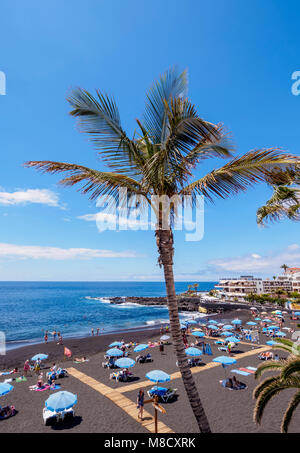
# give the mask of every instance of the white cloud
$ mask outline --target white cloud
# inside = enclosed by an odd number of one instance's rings
[[[137,257],[136,251],[130,251],[118,252],[110,250],[102,249],[74,248],[65,249],[63,248],[40,246],[27,246],[4,243],[0,243],[0,258],[35,259],[61,260],[80,259],[109,258],[132,258]]]
[[[300,246],[297,244],[292,244],[284,250],[277,252],[271,252],[263,256],[255,254],[255,253],[243,256],[210,261],[209,264],[214,266],[216,272],[224,272],[243,273],[247,272],[251,273],[270,274],[277,274],[281,272],[280,266],[283,264],[293,267],[300,267]]]
[[[127,217],[122,217],[121,215],[117,214],[101,212],[93,214],[88,214],[76,217],[79,219],[89,222],[96,222],[97,226],[101,228],[106,225],[112,229],[117,229],[117,226],[121,227],[126,227],[129,229],[136,229],[141,228],[145,229],[150,228],[151,224],[146,218],[141,217],[140,219],[135,217],[138,213],[138,211],[131,211],[131,215]]]
[[[27,204],[31,203],[38,204],[44,204],[50,206],[59,207],[59,200],[58,195],[51,191],[47,189],[28,189],[21,191],[10,192],[0,191],[0,205],[6,205],[4,206],[12,205]]]

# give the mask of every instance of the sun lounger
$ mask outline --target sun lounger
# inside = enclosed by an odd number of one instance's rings
[[[234,369],[230,371],[233,373],[234,373],[245,376],[249,376],[251,373],[243,371],[242,371],[239,369]]]
[[[170,401],[174,399],[176,395],[177,389],[168,389],[168,391],[163,395],[161,395],[161,398],[164,403],[165,401],[165,403]]]
[[[73,418],[75,413],[73,408],[72,408],[62,411],[57,412],[48,410],[46,407],[43,410],[43,416],[44,424],[46,425],[50,425],[54,423],[58,423],[65,420],[69,418]]]

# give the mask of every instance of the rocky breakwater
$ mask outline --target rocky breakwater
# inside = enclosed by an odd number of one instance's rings
[[[121,297],[114,297],[109,299],[111,304],[117,304],[132,303],[136,304],[149,306],[162,305],[167,305],[166,297],[125,297],[127,298]],[[200,304],[200,298],[179,296],[177,298],[179,310],[182,311],[198,311]],[[208,312],[213,312],[217,311],[211,308]]]

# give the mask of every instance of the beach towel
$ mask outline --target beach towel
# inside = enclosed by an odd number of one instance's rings
[[[50,390],[57,390],[61,388],[61,386],[57,384],[55,384],[55,386],[51,388],[50,386]]]
[[[26,382],[27,380],[28,379],[24,376],[16,378],[16,382]]]
[[[234,369],[230,371],[233,373],[239,374],[245,376],[249,376],[251,373],[243,371],[239,369]]]
[[[30,388],[30,390],[39,391],[44,391],[49,389],[50,387],[50,385],[46,384],[44,386],[40,387],[36,386],[36,385],[28,387]]]
[[[246,368],[250,370],[256,371],[258,369],[255,367],[247,366]]]
[[[253,370],[248,369],[250,368],[240,368],[240,371],[242,371],[250,373],[250,374],[254,374],[256,372]]]

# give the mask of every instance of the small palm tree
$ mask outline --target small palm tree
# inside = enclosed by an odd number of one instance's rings
[[[284,271],[285,273],[286,271],[289,267],[288,265],[284,264],[279,268],[282,268]]]
[[[171,331],[180,370],[189,401],[201,432],[210,432],[210,427],[205,413],[188,363],[182,338],[174,281],[173,268],[174,247],[172,225],[165,226],[163,220],[166,214],[164,204],[159,202],[158,208],[153,203],[153,196],[163,197],[190,196],[196,204],[196,195],[204,196],[210,202],[214,197],[229,198],[255,184],[267,180],[273,168],[294,164],[296,159],[276,149],[256,150],[232,159],[226,164],[191,182],[192,173],[198,164],[209,158],[232,158],[233,147],[220,125],[215,125],[200,118],[195,107],[187,98],[187,71],[180,73],[175,68],[164,73],[147,92],[145,112],[141,120],[137,120],[139,135],[131,139],[122,128],[118,108],[113,98],[98,91],[95,98],[85,90],[75,89],[67,99],[72,108],[71,115],[77,118],[80,129],[88,135],[110,171],[100,171],[76,164],[48,161],[32,161],[24,164],[47,173],[63,173],[67,175],[59,182],[65,186],[81,185],[79,190],[94,200],[101,196],[111,196],[117,199],[119,188],[125,188],[129,196],[135,196],[138,200],[142,200],[156,211],[157,223],[155,233],[159,256],[158,262],[164,271]]]
[[[256,400],[253,416],[254,421],[259,424],[261,423],[264,411],[267,405],[272,398],[277,395],[283,390],[292,388],[296,389],[296,393],[292,399],[291,399],[288,407],[284,414],[281,425],[281,432],[286,433],[295,411],[300,402],[300,358],[298,354],[300,354],[300,346],[290,340],[282,339],[277,339],[278,345],[274,348],[285,350],[290,354],[287,360],[283,360],[266,362],[258,368],[255,374],[255,378],[259,378],[264,373],[270,371],[278,371],[279,375],[267,378],[254,389],[253,396]]]

